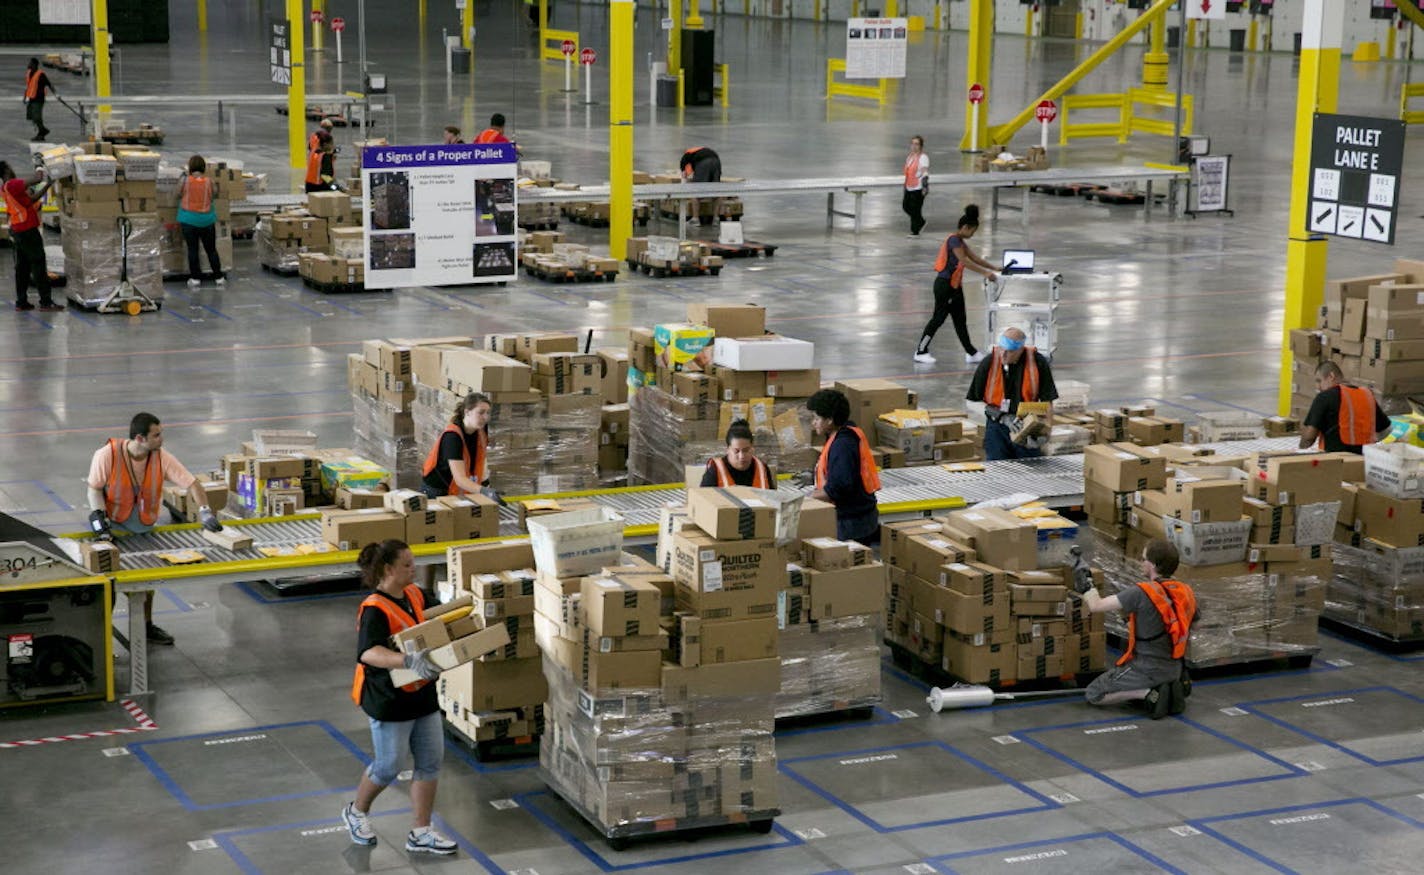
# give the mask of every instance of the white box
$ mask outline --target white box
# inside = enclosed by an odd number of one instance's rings
[[[622,548],[624,523],[623,516],[610,509],[602,507],[530,518],[526,521],[539,575],[560,578],[596,574],[605,566],[617,565]]]
[[[1262,439],[1265,435],[1264,420],[1260,415],[1242,411],[1206,411],[1199,414],[1199,429],[1204,443]]]
[[[814,343],[772,335],[756,338],[715,338],[713,360],[715,365],[740,371],[807,370],[814,368]]]
[[[117,178],[118,162],[113,156],[95,155],[89,155],[85,154],[74,157],[75,174],[79,184],[114,184]]]
[[[1298,546],[1309,546],[1329,544],[1333,542],[1335,528],[1340,509],[1340,501],[1296,505],[1294,543]]]
[[[1170,517],[1163,519],[1166,529],[1167,539],[1177,547],[1183,564],[1197,566],[1222,564],[1245,561],[1252,524],[1250,519],[1230,522],[1204,523],[1189,523]]]
[[[1406,443],[1397,442],[1382,444],[1368,444],[1363,447],[1366,481],[1368,488],[1395,498],[1404,499],[1424,498],[1424,449]]]

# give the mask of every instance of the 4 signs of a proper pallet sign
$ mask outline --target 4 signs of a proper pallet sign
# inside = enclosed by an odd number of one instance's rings
[[[1405,136],[1405,123],[1399,120],[1316,113],[1314,120],[1311,156],[1311,193],[1307,229],[1311,233],[1348,237],[1393,245]]]

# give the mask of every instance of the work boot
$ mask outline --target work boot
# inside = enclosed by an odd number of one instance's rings
[[[1168,713],[1173,716],[1176,716],[1184,713],[1186,705],[1186,691],[1185,686],[1181,680],[1172,681],[1168,686],[1169,690],[1169,696]]]
[[[1168,715],[1170,700],[1170,683],[1159,685],[1151,689],[1143,700],[1152,720],[1159,720]]]
[[[50,132],[49,128],[40,128],[37,134],[37,140],[42,141],[46,140],[47,137]]]

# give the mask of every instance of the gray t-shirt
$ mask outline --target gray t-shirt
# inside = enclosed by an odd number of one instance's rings
[[[1136,615],[1136,637],[1135,658],[1157,661],[1173,662],[1171,638],[1166,632],[1162,617],[1150,598],[1140,585],[1135,584],[1117,594],[1124,613]]]

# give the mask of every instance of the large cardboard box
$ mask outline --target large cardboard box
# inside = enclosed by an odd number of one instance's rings
[[[778,657],[769,658],[722,663],[702,664],[693,669],[665,662],[662,667],[662,691],[667,702],[683,702],[704,698],[724,698],[775,694],[781,690],[781,663]]]
[[[729,541],[715,539],[694,528],[672,534],[671,572],[676,585],[676,604],[679,609],[697,613],[705,620],[775,616],[777,594],[785,575],[785,555],[773,540],[763,539]]]
[[[1037,569],[1037,527],[1033,523],[996,508],[975,509],[952,511],[948,517],[949,523],[970,533],[974,540],[974,548],[980,561],[986,564],[1012,571]]]
[[[584,668],[583,675],[585,688],[597,697],[618,691],[656,689],[661,685],[661,650],[646,650],[601,652],[587,647],[583,651]]]
[[[774,537],[777,511],[774,492],[734,486],[730,487],[696,488],[688,490],[689,514],[696,525],[714,538],[725,540],[754,538],[761,539]]]
[[[711,327],[718,338],[747,338],[760,336],[765,333],[766,309],[760,305],[717,302],[692,302],[687,305],[686,315],[689,322]]]
[[[1142,489],[1159,489],[1164,487],[1166,482],[1166,459],[1159,453],[1150,452],[1155,448],[1119,443],[1102,445],[1092,445],[1085,448],[1083,457],[1084,475],[1086,481],[1095,483],[1114,493],[1129,492]]]
[[[883,609],[886,578],[886,567],[877,562],[869,565],[830,571],[806,570],[804,576],[808,597],[808,619],[814,621],[876,613]]]
[[[1299,505],[1338,500],[1344,465],[1336,455],[1322,453],[1305,455],[1295,454],[1266,457],[1258,457],[1257,472],[1253,482],[1255,497],[1270,504],[1287,505]]]
[[[530,568],[535,564],[531,545],[527,539],[512,540],[446,548],[446,561],[450,581],[463,590],[471,587],[473,578],[477,575]]]
[[[584,578],[581,589],[582,608],[585,627],[592,636],[641,636],[656,635],[659,630],[658,618],[661,604],[661,593],[657,587],[635,577],[601,576]]]
[[[481,656],[492,652],[510,643],[510,638],[505,625],[496,625],[459,638],[429,651],[427,657],[431,663],[444,672],[475,661]],[[391,682],[398,686],[416,682],[421,679],[413,672],[403,668],[391,670]]]
[[[473,349],[447,350],[441,357],[442,380],[445,384],[444,388],[462,387],[481,392],[527,392],[531,389],[532,368],[527,364],[489,351]]]
[[[321,516],[321,523],[323,540],[342,550],[360,550],[366,545],[390,539],[400,540],[406,538],[406,524],[403,515],[381,508],[372,508],[363,510],[347,511],[324,511]]]
[[[958,563],[962,563],[976,555],[975,551],[943,535],[941,525],[937,531],[911,535],[905,540],[903,549],[897,552],[897,563],[919,577],[929,580],[938,580],[943,566]]]
[[[1396,499],[1372,489],[1361,487],[1356,491],[1355,504],[1356,532],[1365,537],[1396,547],[1409,547],[1424,546],[1424,499]]]
[[[908,388],[889,380],[872,378],[836,382],[834,387],[845,394],[850,404],[850,419],[864,429],[879,419],[881,414],[900,409],[912,409]]]
[[[965,682],[995,684],[1016,679],[1016,647],[1012,644],[989,644],[977,646],[950,636],[944,640],[941,668],[947,673]]]
[[[740,620],[700,622],[700,664],[715,664],[768,658],[777,656],[779,631],[776,617],[767,617]]]
[[[1011,602],[1005,591],[992,591],[986,595],[972,596],[912,576],[910,580],[915,612],[957,634],[971,636],[980,633],[991,633],[1008,627],[1011,614]]]
[[[740,371],[786,371],[807,370],[814,367],[814,344],[806,341],[783,337],[771,333],[753,337],[717,337],[714,342],[713,363],[720,368],[725,367]]]
[[[447,508],[451,511],[452,540],[464,540],[499,537],[499,504],[493,499],[480,493],[457,496],[443,496],[432,500],[431,505]]]
[[[1175,477],[1168,479],[1164,492],[1166,512],[1162,516],[1171,516],[1191,523],[1236,521],[1241,518],[1245,487],[1245,480],[1213,480],[1179,479]]]
[[[444,672],[437,683],[441,701],[459,702],[468,711],[500,711],[545,701],[548,697],[548,687],[542,669],[542,657],[537,656],[532,658],[489,662],[477,661],[461,665],[452,670]]]
[[[766,396],[780,399],[808,397],[820,389],[821,373],[819,369],[807,369],[805,370],[771,370],[766,372],[765,381]]]

